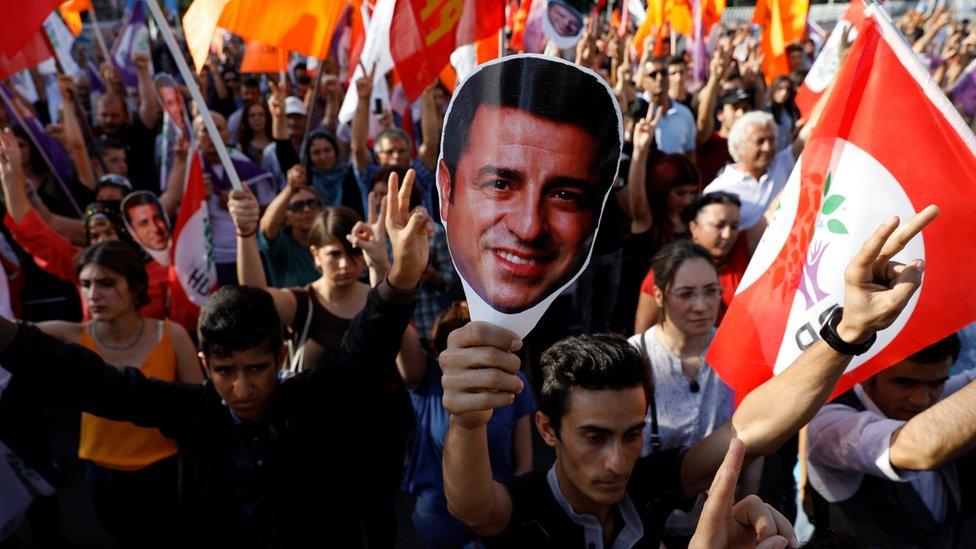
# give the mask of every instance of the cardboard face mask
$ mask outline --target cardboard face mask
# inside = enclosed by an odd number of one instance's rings
[[[155,260],[164,265],[169,265],[169,254],[171,231],[164,210],[155,195],[148,191],[136,191],[127,195],[121,203],[122,217],[127,230],[134,240]]]
[[[187,132],[187,115],[183,96],[179,85],[173,77],[166,73],[161,73],[155,76],[154,81],[157,97],[165,113],[176,127],[182,132]]]
[[[557,295],[572,283],[588,263],[604,206],[616,175],[622,144],[621,111],[607,83],[592,71],[552,57],[525,54],[506,57],[481,66],[456,88],[447,112],[437,172],[440,212],[453,262],[461,278],[473,320],[487,321],[509,329],[523,337],[532,329]]]
[[[581,38],[585,31],[584,18],[578,10],[562,0],[548,0],[546,7],[546,15],[544,19],[544,30],[546,37],[553,41],[561,49],[572,49]]]

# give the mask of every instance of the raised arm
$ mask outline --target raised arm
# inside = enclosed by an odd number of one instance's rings
[[[650,105],[646,116],[635,124],[633,132],[633,151],[629,170],[627,187],[629,211],[629,215],[631,219],[631,234],[643,233],[651,228],[653,221],[646,190],[646,166],[653,144],[655,129],[660,120],[664,109],[655,105]]]
[[[825,402],[853,357],[840,353],[821,340],[807,349],[788,369],[759,386],[745,397],[731,420],[693,447],[682,462],[682,483],[685,494],[696,494],[707,487],[722,460],[723,452],[732,437],[738,437],[746,444],[746,456],[753,457],[770,454],[811,419]],[[924,264],[920,259],[903,266],[888,261],[938,215],[938,208],[929,206],[898,229],[898,218],[891,218],[872,234],[852,260],[845,271],[845,287],[843,316],[837,328],[838,335],[845,341],[853,344],[865,341],[894,322],[920,284]]]
[[[266,239],[273,240],[277,237],[285,218],[290,199],[297,190],[307,185],[306,171],[304,166],[297,164],[289,169],[287,175],[287,183],[269,204],[260,220],[260,230]]]
[[[260,208],[256,199],[249,189],[231,191],[228,202],[228,210],[234,224],[237,237],[237,271],[239,284],[264,289],[272,296],[283,325],[291,325],[294,321],[297,304],[293,295],[290,291],[268,287],[267,281],[256,236],[260,215]]]
[[[15,137],[9,128],[5,128],[0,139],[0,174],[2,178],[4,197],[7,211],[15,223],[20,224],[31,210],[31,203],[26,190],[27,183],[23,170],[21,153]]]
[[[697,142],[701,144],[708,140],[714,130],[715,109],[722,79],[727,68],[731,55],[731,48],[716,49],[710,62],[708,79],[699,93],[699,104],[697,114]]]
[[[910,470],[934,470],[961,457],[976,448],[976,380],[913,418],[892,434],[889,455],[891,465],[897,469]]]
[[[277,141],[288,140],[287,123],[284,105],[287,96],[285,88],[281,83],[276,83],[272,80],[268,80],[268,85],[271,90],[268,100],[268,105],[272,120],[272,138]],[[246,119],[241,122],[246,124]]]
[[[351,154],[353,163],[360,172],[364,172],[370,160],[370,153],[368,149],[368,135],[370,100],[372,94],[375,65],[372,70],[367,73],[364,68],[364,74],[355,83],[358,100],[357,107],[352,121],[351,136]]]
[[[9,372],[26,386],[43,393],[59,404],[70,409],[85,411],[108,419],[131,422],[144,427],[160,428],[167,436],[176,437],[194,425],[196,412],[202,399],[202,386],[166,382],[147,378],[137,368],[119,368],[107,364],[95,353],[82,347],[64,343],[28,324],[18,324],[0,316],[0,361]]]
[[[64,134],[65,147],[74,164],[78,177],[82,184],[91,190],[95,189],[96,179],[90,157],[82,133],[78,116],[71,97],[75,84],[73,78],[68,75],[59,74],[57,78],[58,85],[62,100],[62,123]]]
[[[169,170],[166,188],[160,196],[159,201],[168,216],[174,216],[177,212],[185,191],[189,146],[186,137],[181,137],[174,146],[172,163]]]
[[[162,118],[162,108],[156,96],[155,87],[149,65],[150,60],[148,55],[144,53],[137,53],[132,56],[133,63],[136,67],[138,72],[139,116],[145,128],[155,128],[160,122]]]
[[[521,340],[512,332],[484,322],[471,322],[449,334],[447,349],[438,358],[443,371],[442,384],[444,391],[443,404],[451,416],[444,447],[443,466],[444,489],[450,512],[481,536],[491,536],[503,532],[511,521],[512,500],[505,487],[493,479],[488,447],[487,426],[494,409],[509,405],[525,387],[518,375],[521,360],[513,353],[521,347]]]
[[[423,140],[418,149],[418,158],[427,169],[434,171],[439,153],[442,126],[443,120],[435,102],[432,91],[435,87],[431,86],[423,93],[422,100],[421,128],[423,136]],[[411,116],[408,110],[407,116]]]

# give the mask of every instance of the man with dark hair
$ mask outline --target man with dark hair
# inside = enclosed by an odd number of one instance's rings
[[[684,154],[693,160],[695,159],[697,128],[694,114],[687,106],[670,96],[671,84],[671,69],[668,65],[668,57],[654,57],[647,60],[641,68],[643,95],[642,99],[648,102],[653,113],[659,113],[660,120],[655,129],[655,144],[658,150],[667,154]],[[674,70],[680,69],[681,65],[675,65]],[[676,74],[675,78],[684,78]]]
[[[666,516],[676,508],[689,508],[694,496],[709,486],[728,447],[733,454],[735,437],[743,441],[748,458],[771,454],[813,416],[830,394],[853,357],[868,348],[876,332],[892,324],[920,284],[923,265],[918,261],[899,267],[888,262],[886,253],[896,252],[938,214],[930,206],[895,233],[897,221],[887,221],[866,242],[845,271],[845,308],[836,313],[824,329],[827,340],[812,344],[788,369],[753,390],[742,401],[730,421],[687,450],[663,451],[640,457],[648,398],[648,375],[635,350],[625,340],[611,336],[576,338],[554,346],[543,359],[545,377],[536,425],[547,444],[555,448],[556,460],[550,471],[519,476],[506,486],[492,480],[485,428],[494,408],[507,405],[524,387],[518,376],[520,339],[511,331],[475,321],[452,333],[439,361],[443,371],[444,406],[452,415],[444,450],[444,476],[446,496],[452,513],[481,535],[506,547],[657,547]],[[790,539],[793,534],[787,520],[754,497],[742,501],[750,511],[734,514],[748,524],[740,524],[727,515],[726,528],[746,528],[755,543],[776,534]]]
[[[240,89],[240,93],[241,107],[230,114],[227,121],[230,138],[229,145],[236,145],[237,137],[239,133],[239,128],[243,114],[249,106],[257,104],[263,100],[260,88],[260,81],[255,75],[247,75],[241,80]]]
[[[967,542],[954,531],[960,524],[964,509],[972,507],[975,494],[959,479],[972,469],[972,451],[976,446],[976,373],[971,369],[949,378],[949,369],[960,353],[960,339],[953,334],[870,378],[825,406],[810,423],[808,434],[809,480],[814,492],[816,526],[848,533],[869,546],[958,547]]]
[[[364,547],[371,510],[367,505],[372,494],[363,493],[364,477],[385,472],[366,469],[367,458],[383,428],[371,415],[391,378],[397,377],[393,364],[413,309],[415,291],[427,260],[426,213],[408,211],[409,176],[403,187],[388,194],[386,227],[393,247],[393,264],[386,279],[370,291],[365,305],[347,328],[340,348],[316,368],[279,382],[277,373],[285,356],[278,315],[271,296],[262,290],[237,286],[222,286],[202,308],[199,325],[200,358],[209,381],[200,386],[146,379],[137,369],[107,366],[98,355],[76,346],[62,344],[28,325],[0,319],[0,361],[19,383],[46,394],[59,404],[107,418],[157,428],[179,444],[180,492],[195,547]]]
[[[120,142],[113,138],[103,135],[96,142],[96,146],[104,164],[106,174],[113,174],[128,178],[128,166],[125,146]],[[96,162],[96,168],[100,167]]]
[[[466,80],[449,107],[442,154],[437,173],[441,213],[455,265],[466,283],[493,309],[506,313],[522,312],[556,292],[578,273],[591,249],[604,200],[616,174],[621,144],[618,107],[609,88],[594,75],[565,62],[532,57],[517,57],[483,67]]]

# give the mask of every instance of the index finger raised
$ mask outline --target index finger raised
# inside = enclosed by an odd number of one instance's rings
[[[854,278],[854,282],[864,283],[871,282],[874,278],[873,267],[887,240],[897,227],[899,222],[898,217],[893,217],[887,220],[872,233],[852,259],[845,274]]]
[[[736,438],[732,438],[726,455],[713,480],[703,507],[700,523],[722,524],[730,515],[734,496],[735,488],[744,457],[745,447],[743,442]]]
[[[917,235],[940,214],[940,209],[935,205],[929,205],[906,222],[899,227],[892,235],[888,237],[879,255],[879,259],[886,262],[899,252]]]

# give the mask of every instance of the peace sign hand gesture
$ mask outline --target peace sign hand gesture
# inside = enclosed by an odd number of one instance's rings
[[[653,104],[648,107],[648,111],[645,117],[639,120],[635,125],[633,132],[633,143],[635,151],[643,153],[649,150],[653,142],[655,130],[661,119],[664,111],[663,107]]]
[[[409,208],[410,197],[416,175],[415,171],[410,168],[405,175],[402,188],[399,184],[399,179],[396,173],[391,173],[388,183],[386,229],[393,247],[393,264],[388,277],[389,282],[395,289],[408,290],[417,287],[428,263],[429,253],[429,244],[428,237],[434,233],[430,217],[425,208],[417,207],[411,212]]]
[[[906,266],[889,260],[939,215],[939,208],[931,204],[899,228],[899,218],[894,217],[882,224],[867,240],[845,270],[845,291],[843,316],[837,328],[838,335],[849,344],[866,341],[875,333],[891,325],[902,311],[921,283],[925,262],[917,258]]]

